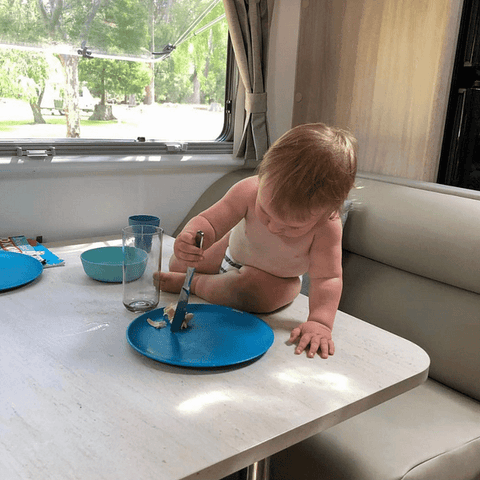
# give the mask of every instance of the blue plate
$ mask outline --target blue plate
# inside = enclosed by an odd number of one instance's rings
[[[36,279],[43,272],[43,266],[39,261],[25,254],[12,252],[2,252],[0,254],[0,290],[6,290],[24,285]]]
[[[218,305],[198,304],[188,304],[187,312],[195,314],[187,328],[176,333],[172,333],[168,321],[166,327],[157,329],[153,327],[147,322],[147,317],[154,321],[165,320],[163,308],[150,311],[141,315],[131,323],[127,330],[127,339],[131,346],[140,353],[150,358],[163,363],[179,366],[201,368],[221,367],[235,365],[252,360],[264,354],[274,342],[274,334],[269,325],[254,315]]]

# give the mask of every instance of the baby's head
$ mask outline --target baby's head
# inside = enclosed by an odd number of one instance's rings
[[[300,219],[308,217],[317,211],[329,209],[333,215],[340,211],[345,200],[354,184],[357,166],[356,151],[356,140],[351,134],[343,130],[329,127],[321,123],[299,125],[287,132],[272,145],[263,158],[258,171],[259,179],[271,186],[272,196],[271,205],[278,214],[287,217]]]

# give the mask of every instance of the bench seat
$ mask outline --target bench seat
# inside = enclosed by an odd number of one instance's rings
[[[425,384],[274,455],[271,460],[271,480],[480,480],[480,192],[360,173],[350,197],[354,204],[344,228],[343,248],[344,286],[339,309],[409,340],[424,348],[431,360],[429,378]]]
[[[270,480],[418,480],[422,479],[441,480],[479,480],[480,465],[480,403],[429,378],[425,384],[283,451],[271,457]]]

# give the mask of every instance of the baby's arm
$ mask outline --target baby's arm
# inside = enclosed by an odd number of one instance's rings
[[[292,331],[290,342],[300,338],[298,345],[294,353],[300,354],[310,345],[307,356],[314,357],[318,350],[323,359],[334,354],[334,344],[332,338],[332,329],[342,290],[341,245],[341,229],[340,222],[335,222],[331,227],[326,235],[315,241],[312,246],[309,273],[310,279],[309,302],[309,315],[306,322]]]
[[[250,177],[235,184],[225,195],[222,199],[209,208],[190,220],[185,226],[181,233],[177,237],[174,246],[174,253],[177,258],[194,265],[203,259],[202,253],[199,249],[195,247],[195,235],[198,230],[204,231],[204,240],[203,249],[205,250],[219,240],[235,226],[246,215],[249,204],[255,201],[258,185],[257,177]]]

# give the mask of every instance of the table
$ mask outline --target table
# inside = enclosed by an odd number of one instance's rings
[[[294,355],[294,346],[287,343],[291,329],[307,317],[308,299],[301,295],[290,306],[273,314],[260,316],[274,329],[275,342],[265,355],[252,363],[238,367],[209,370],[186,369],[158,363],[139,354],[127,344],[126,329],[136,316],[122,306],[122,284],[103,284],[86,277],[80,262],[80,252],[102,245],[119,245],[118,240],[108,240],[68,245],[48,245],[52,251],[65,260],[65,266],[45,269],[41,276],[29,285],[0,294],[0,470],[4,479],[107,479],[216,480],[228,475],[419,385],[428,377],[429,358],[421,348],[408,341],[341,312],[337,314],[334,331],[336,354],[327,360]],[[173,238],[165,236],[163,266],[171,254]],[[177,300],[177,295],[162,293],[161,305]],[[193,296],[190,302],[205,303]]]

